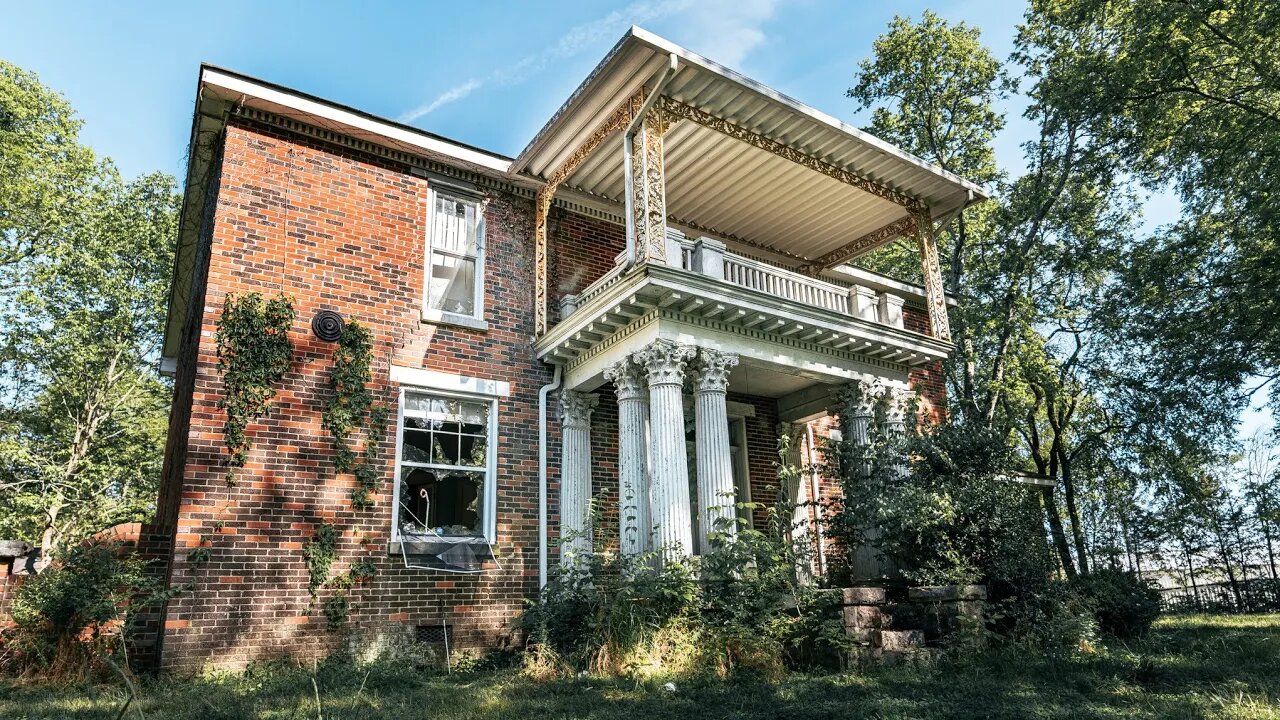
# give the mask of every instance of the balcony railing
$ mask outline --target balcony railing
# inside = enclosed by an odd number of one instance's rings
[[[738,286],[807,305],[899,328],[904,328],[902,310],[904,299],[898,295],[855,284],[847,287],[774,266],[764,262],[727,251],[723,242],[707,237],[692,241],[672,233],[668,239],[673,245],[679,243],[683,269],[717,278]]]
[[[668,236],[669,244],[668,255],[680,258],[681,269],[715,278],[740,287],[814,307],[902,329],[904,325],[902,311],[904,299],[898,295],[855,284],[847,287],[774,266],[764,262],[727,251],[723,242],[705,236],[693,242],[672,231]],[[565,318],[577,307],[583,306],[621,280],[623,273],[622,255],[615,267],[592,283],[576,296],[567,296],[562,300],[561,317]]]

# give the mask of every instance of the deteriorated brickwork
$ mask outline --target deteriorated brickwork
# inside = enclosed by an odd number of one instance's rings
[[[918,393],[922,418],[929,424],[940,424],[946,420],[946,390],[942,362],[937,362],[912,370],[909,375],[910,388]],[[903,306],[904,329],[925,334],[930,332],[929,316],[927,310],[910,306]]]

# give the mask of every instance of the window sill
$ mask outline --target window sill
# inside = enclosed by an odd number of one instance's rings
[[[482,537],[468,537],[464,539],[460,538],[455,540],[441,541],[441,543],[447,542],[488,545],[495,551],[497,550],[496,544],[488,542],[486,538]],[[387,546],[387,554],[390,556],[401,557],[402,553],[402,541],[390,541]],[[410,545],[419,544],[427,544],[431,541],[423,542],[411,542]]]
[[[421,323],[428,324],[459,327],[483,332],[487,332],[489,326],[485,320],[472,316],[440,311],[429,310],[422,313]]]

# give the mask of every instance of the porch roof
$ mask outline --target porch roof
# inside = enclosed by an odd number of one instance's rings
[[[670,107],[702,119],[676,123],[665,137],[666,207],[672,221],[805,261],[821,258],[870,236],[886,243],[905,230],[911,211],[901,202],[832,176],[842,172],[861,178],[903,199],[925,205],[936,220],[988,196],[983,188],[738,73],[635,26],[618,43],[513,162],[509,172],[545,181],[572,157],[613,110],[656,81],[674,54],[679,67],[660,92]],[[618,203],[624,200],[622,132],[616,132],[568,176],[564,188]],[[818,162],[803,163],[779,153],[779,147]],[[855,247],[868,250],[881,242],[858,242]]]

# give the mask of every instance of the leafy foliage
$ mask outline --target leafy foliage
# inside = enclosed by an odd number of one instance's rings
[[[218,406],[228,415],[224,425],[225,443],[229,451],[227,480],[230,485],[235,483],[235,469],[245,467],[252,444],[245,432],[251,420],[266,417],[277,386],[291,366],[293,349],[287,333],[297,317],[290,298],[282,294],[264,302],[259,293],[229,294],[224,299],[224,308],[219,320],[216,338],[219,369],[223,377],[224,390]]]
[[[167,419],[168,387],[156,371],[176,231],[178,198],[174,179],[155,173],[126,183],[110,163],[99,161],[76,139],[80,124],[63,98],[40,85],[35,76],[0,60],[0,214],[0,536],[23,538],[40,547],[45,559],[74,540],[117,523],[144,519],[154,502]]]
[[[1145,634],[1160,613],[1160,594],[1150,583],[1139,578],[1133,573],[1109,569],[1095,569],[1090,575],[1078,578],[1074,581],[1073,588],[1085,599],[1096,617],[1101,630],[1117,637],[1132,637]]]
[[[309,591],[313,599],[328,580],[333,563],[336,557],[337,535],[335,527],[325,522],[317,527],[315,536],[303,547],[303,553],[308,569],[309,580],[308,585]]]
[[[847,642],[840,614],[840,598],[799,581],[796,567],[808,564],[807,551],[791,540],[790,507],[783,501],[768,510],[763,531],[743,526],[730,533],[727,526],[713,536],[712,548],[693,561],[674,560],[660,548],[628,558],[597,552],[559,569],[536,602],[530,602],[520,621],[531,643],[530,667],[538,676],[582,669],[606,675],[667,676],[709,673],[721,676],[743,671],[777,679],[786,665],[839,664]],[[779,444],[778,476],[783,481],[798,474],[787,462],[789,451],[785,437]]]
[[[375,402],[368,386],[371,378],[372,340],[369,331],[354,320],[345,325],[333,362],[329,383],[332,395],[322,417],[322,424],[332,435],[335,448],[335,466],[339,472],[353,472],[358,482],[351,495],[353,505],[361,510],[371,506],[370,493],[377,489],[381,476],[381,469],[378,463],[380,447],[390,413],[388,406]],[[350,446],[350,437],[354,430],[363,425],[365,433],[364,444],[359,456]]]

